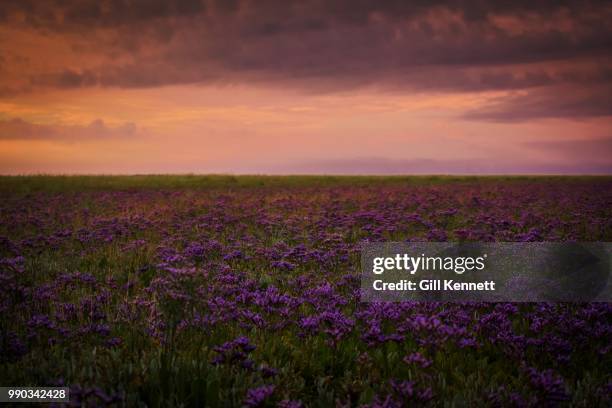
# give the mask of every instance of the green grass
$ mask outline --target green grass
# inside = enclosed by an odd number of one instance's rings
[[[430,185],[454,183],[540,182],[549,183],[581,182],[591,180],[612,180],[612,176],[456,176],[433,175],[413,176],[308,176],[297,175],[293,176],[235,175],[127,175],[123,176],[105,175],[38,175],[16,176],[0,176],[0,192],[16,194],[27,194],[41,191],[48,192],[66,192],[114,190],[161,189],[202,189],[275,187],[286,188],[338,186],[362,186],[370,184],[397,185],[407,184],[418,185]]]

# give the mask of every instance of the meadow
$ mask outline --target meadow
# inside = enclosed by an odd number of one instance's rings
[[[103,406],[263,406],[278,407],[421,406],[610,406],[612,399],[612,305],[605,303],[360,303],[360,244],[379,241],[612,241],[612,177],[357,177],[167,176],[30,176],[0,178],[0,385],[70,386],[72,405]]]

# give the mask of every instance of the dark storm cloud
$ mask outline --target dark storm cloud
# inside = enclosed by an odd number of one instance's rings
[[[94,86],[127,88],[196,83],[243,83],[290,87],[316,92],[326,92],[369,86],[399,90],[457,92],[549,88],[548,95],[570,85],[587,93],[612,82],[612,25],[611,3],[582,1],[510,1],[496,2],[474,1],[369,1],[359,0],[327,1],[319,0],[285,1],[123,1],[119,0],[99,1],[58,0],[43,2],[31,0],[0,2],[0,21],[7,25],[63,36],[74,43],[73,53],[95,50],[101,55],[108,55],[107,61],[88,68],[73,66],[29,74],[28,83],[33,87],[69,88]],[[472,119],[505,120],[554,115],[552,110],[561,108],[559,114],[574,116],[601,115],[590,107],[577,106],[575,115],[571,109],[576,100],[559,101],[564,95],[558,92],[548,107],[537,108],[531,116],[508,109],[511,99],[487,112],[470,114]],[[532,105],[537,101],[524,96],[520,101]],[[593,97],[586,95],[584,101],[592,104]]]
[[[61,31],[79,29],[88,29],[99,26],[104,27],[117,27],[135,24],[141,22],[150,22],[157,19],[166,19],[174,16],[200,14],[204,9],[204,3],[199,0],[74,0],[49,0],[45,1],[31,0],[8,0],[0,3],[0,21],[8,22],[15,21],[38,28]]]
[[[298,21],[291,27],[320,28],[322,23],[331,21],[358,24],[367,23],[372,14],[376,13],[389,16],[395,19],[402,19],[416,15],[433,8],[442,7],[454,12],[461,13],[466,21],[484,21],[493,13],[509,14],[516,13],[526,13],[549,14],[562,8],[574,13],[588,11],[596,12],[606,6],[606,2],[576,0],[572,1],[554,1],[548,0],[534,1],[518,0],[514,1],[416,0],[411,1],[397,0],[382,1],[378,0],[186,0],[48,0],[43,2],[36,0],[5,0],[0,5],[0,18],[5,21],[16,18],[16,14],[23,13],[22,19],[26,24],[63,29],[75,26],[91,27],[92,25],[119,26],[140,21],[184,15],[193,15],[205,13],[212,10],[217,16],[244,14],[254,14],[260,18],[251,25],[260,28],[259,32],[266,34],[276,32],[275,28],[288,27],[284,24],[290,17]]]
[[[79,72],[69,69],[64,69],[62,72],[44,74],[31,78],[32,85],[50,86],[58,88],[68,89],[96,85],[98,82],[97,75],[90,71]]]

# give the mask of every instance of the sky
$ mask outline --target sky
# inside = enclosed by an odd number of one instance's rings
[[[0,174],[62,173],[67,174],[206,173],[311,174],[612,174],[612,3],[583,1],[475,1],[257,0],[169,0],[5,0],[0,3]]]

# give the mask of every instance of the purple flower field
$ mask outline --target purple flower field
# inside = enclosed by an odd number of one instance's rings
[[[360,244],[381,241],[612,241],[612,178],[292,177],[47,177],[1,178],[0,189],[0,385],[70,386],[72,404],[94,406],[268,406],[289,407],[326,406],[609,406],[612,399],[612,305],[605,304],[540,303],[536,304],[360,303]]]

